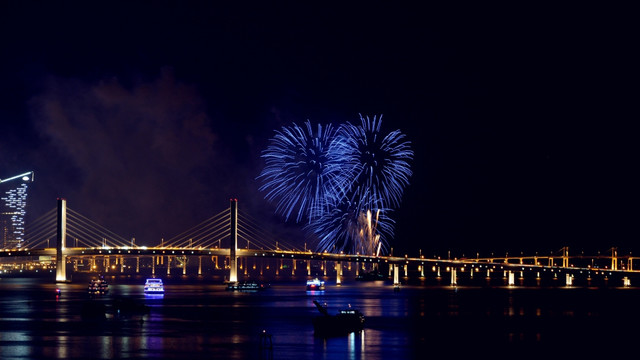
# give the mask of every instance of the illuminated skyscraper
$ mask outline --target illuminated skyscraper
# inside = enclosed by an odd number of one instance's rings
[[[0,179],[3,195],[0,200],[2,200],[0,212],[1,247],[6,249],[17,248],[21,248],[24,242],[25,224],[24,219],[26,214],[27,196],[28,184],[34,181],[34,172],[29,172],[5,179]]]

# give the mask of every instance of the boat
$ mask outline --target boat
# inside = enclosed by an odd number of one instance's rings
[[[227,290],[232,290],[232,291],[236,290],[241,291],[257,291],[266,289],[269,286],[261,282],[253,281],[241,281],[239,282],[229,282],[227,286]]]
[[[351,305],[346,309],[340,309],[336,315],[330,315],[327,310],[326,306],[321,305],[317,300],[313,300],[313,302],[321,313],[321,315],[314,317],[312,321],[314,328],[314,335],[320,337],[329,337],[346,335],[353,332],[357,332],[363,330],[365,320],[364,316],[359,310],[351,308]]]
[[[109,287],[107,282],[104,278],[100,277],[100,278],[91,280],[88,286],[88,293],[91,294],[107,294],[109,291]]]
[[[147,278],[144,287],[144,293],[147,294],[164,294],[164,288],[162,279],[156,278]]]
[[[356,280],[359,281],[370,281],[385,280],[386,276],[378,271],[379,270],[373,270],[369,272],[365,272],[356,276]]]
[[[320,291],[325,290],[325,282],[317,278],[313,279],[307,280],[306,287],[308,292],[309,291]]]

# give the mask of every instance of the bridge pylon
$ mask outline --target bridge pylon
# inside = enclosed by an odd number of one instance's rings
[[[66,273],[66,265],[65,244],[67,224],[66,208],[66,200],[58,197],[57,208],[57,233],[56,256],[56,282],[67,282]]]
[[[238,199],[230,199],[230,215],[231,219],[230,223],[231,227],[231,241],[229,254],[230,264],[229,262],[230,268],[229,282],[238,282],[237,271],[237,250],[238,228],[237,200]]]

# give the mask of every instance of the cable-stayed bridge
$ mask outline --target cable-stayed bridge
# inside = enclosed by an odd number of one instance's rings
[[[422,278],[426,277],[447,278],[454,287],[462,279],[502,277],[507,285],[516,285],[516,279],[532,278],[539,279],[550,276],[571,287],[575,278],[590,280],[601,279],[615,281],[621,286],[630,286],[632,278],[640,277],[640,271],[632,269],[635,257],[617,254],[617,249],[612,248],[600,255],[570,255],[567,246],[545,256],[501,256],[449,259],[401,256],[378,256],[366,254],[320,253],[299,246],[268,233],[255,218],[239,210],[237,200],[232,198],[228,208],[191,228],[167,240],[162,239],[156,246],[139,246],[134,239],[127,239],[109,230],[85,216],[67,207],[66,200],[58,198],[57,207],[45,213],[28,226],[23,246],[15,249],[0,249],[0,258],[46,258],[55,259],[56,281],[67,281],[67,271],[78,271],[78,262],[87,262],[85,269],[97,272],[124,271],[125,261],[136,260],[135,271],[140,272],[140,259],[149,259],[153,276],[165,266],[169,275],[172,264],[181,267],[186,275],[188,259],[198,258],[198,275],[202,275],[202,259],[211,259],[216,269],[228,271],[228,281],[235,282],[240,276],[238,269],[244,269],[246,277],[248,265],[247,259],[266,259],[277,262],[276,272],[284,267],[285,262],[289,262],[292,275],[298,270],[298,264],[302,261],[302,270],[310,275],[313,264],[317,264],[325,276],[335,276],[336,283],[340,284],[345,268],[351,269],[355,264],[355,272],[371,270],[388,271],[388,276],[396,286],[411,273]]]

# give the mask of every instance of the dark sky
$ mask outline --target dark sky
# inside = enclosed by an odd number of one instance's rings
[[[495,252],[547,253],[568,245],[574,251],[605,251],[613,246],[631,252],[638,239],[638,188],[637,42],[638,26],[629,9],[608,7],[515,5],[505,4],[442,7],[382,2],[300,4],[296,2],[244,2],[234,5],[205,1],[1,1],[0,6],[0,178],[34,169],[36,176],[29,193],[29,220],[55,207],[57,197],[66,197],[69,207],[126,238],[135,237],[138,244],[156,245],[161,237],[170,238],[227,208],[230,197],[237,197],[241,208],[280,232],[295,234],[295,226],[282,224],[260,192],[255,178],[262,168],[261,154],[274,130],[293,122],[332,123],[357,122],[360,115],[383,115],[383,129],[405,132],[414,149],[413,174],[395,218],[394,253],[456,255]]]

